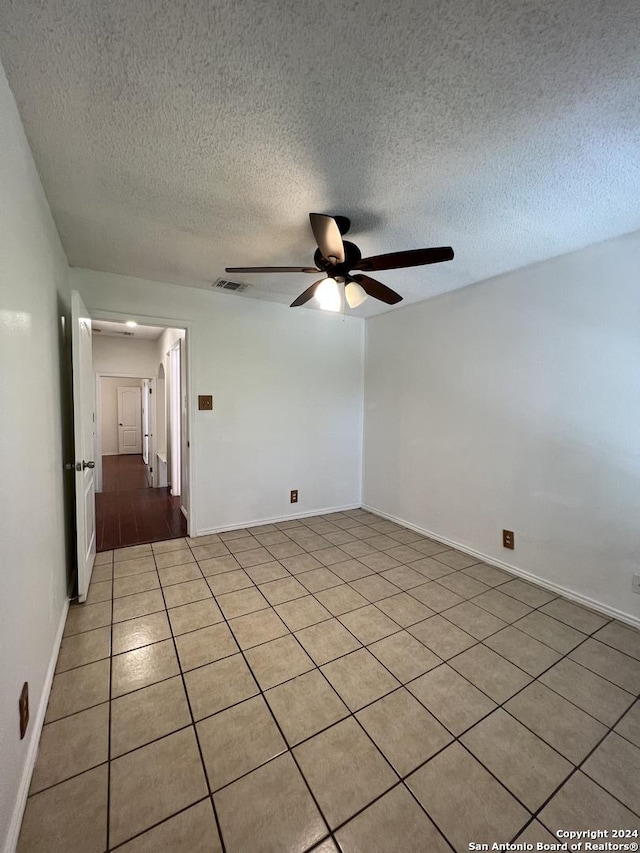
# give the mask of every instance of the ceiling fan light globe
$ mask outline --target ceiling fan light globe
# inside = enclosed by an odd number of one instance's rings
[[[347,303],[350,308],[355,308],[362,304],[367,299],[367,295],[363,288],[356,282],[349,282],[345,287],[345,295]]]
[[[337,281],[335,279],[328,277],[322,281],[316,290],[315,297],[324,309],[325,305],[340,303],[340,295]],[[338,309],[327,308],[327,310],[340,310]]]
[[[328,299],[320,303],[320,309],[333,312],[341,312],[341,300],[339,295],[335,298]]]

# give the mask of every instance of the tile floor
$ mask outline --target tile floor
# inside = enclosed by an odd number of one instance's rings
[[[250,853],[464,851],[471,842],[552,842],[557,829],[640,829],[640,633],[365,511],[357,510],[191,539],[178,539],[99,554],[87,603],[70,609],[19,843],[19,853],[97,853],[117,849],[123,853]]]

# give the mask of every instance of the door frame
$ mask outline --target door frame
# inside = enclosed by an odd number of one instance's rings
[[[100,371],[95,373],[95,400],[96,422],[95,436],[96,488],[96,493],[101,493],[103,489],[102,450],[102,422],[101,399],[101,378],[148,379],[155,396],[156,378],[142,376],[138,374],[119,371]],[[155,460],[155,404],[150,411],[151,418],[152,438],[150,444],[150,458]],[[156,471],[153,465],[154,469],[152,473],[153,480],[152,485],[156,485]]]
[[[197,528],[197,507],[194,501],[194,474],[197,469],[197,446],[193,439],[193,428],[196,418],[196,397],[194,391],[194,375],[193,364],[194,340],[196,336],[195,325],[192,321],[174,318],[160,317],[133,312],[108,311],[90,308],[89,313],[92,319],[121,322],[134,319],[139,325],[147,325],[184,330],[185,336],[182,357],[186,373],[185,389],[187,397],[187,421],[182,440],[183,444],[182,451],[187,450],[187,462],[188,480],[186,493],[188,501],[187,534],[192,535]],[[154,434],[153,459],[156,460],[155,434],[156,432],[155,405],[153,409],[154,421]],[[154,465],[154,484],[155,486],[156,465]],[[127,376],[119,371],[115,376]],[[136,375],[128,378],[148,378]],[[155,382],[157,377],[154,377],[154,395],[156,392]]]

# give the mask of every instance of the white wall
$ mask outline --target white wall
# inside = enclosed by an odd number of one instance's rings
[[[111,336],[102,336],[94,333],[92,347],[94,372],[120,373],[149,378],[155,377],[157,373],[156,355],[157,347],[157,341],[153,341]]]
[[[640,619],[640,597],[631,593],[631,573],[640,570],[640,286],[640,233],[537,265],[367,321],[363,504],[517,567],[636,619]],[[505,551],[501,543],[502,528],[515,530],[516,551]]]
[[[121,312],[141,321],[155,316],[188,323],[192,365],[190,434],[193,465],[193,504],[189,511],[194,532],[355,505],[360,503],[362,411],[363,321],[305,309],[293,310],[279,304],[78,269],[71,270],[72,287],[80,291],[89,310]],[[214,394],[214,412],[201,412],[196,410],[197,394]],[[299,488],[300,503],[291,506],[288,492]]]
[[[160,337],[156,343],[156,362],[158,366],[162,363],[164,365],[165,375],[168,371],[169,363],[168,353],[171,348],[179,339],[185,340],[185,332],[183,329],[171,328],[167,328]]]
[[[119,454],[118,429],[118,399],[117,388],[122,387],[142,387],[143,383],[142,379],[122,377],[101,377],[100,382],[100,416],[101,438],[101,455],[115,455]]]
[[[43,697],[66,606],[67,568],[62,447],[69,445],[69,431],[63,432],[63,407],[68,398],[68,372],[61,368],[69,356],[62,334],[61,314],[68,317],[68,268],[4,72],[0,66],[0,312],[0,478],[2,483],[0,514],[0,849],[10,851],[17,837],[30,769],[37,744],[39,710],[44,713]],[[31,720],[25,740],[19,741],[18,698],[24,681],[29,681]]]

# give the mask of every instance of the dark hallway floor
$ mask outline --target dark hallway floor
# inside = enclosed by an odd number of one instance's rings
[[[103,456],[103,492],[96,494],[96,531],[98,552],[126,546],[152,542],[186,536],[186,521],[180,509],[180,498],[171,496],[167,488],[148,488],[146,470],[141,456],[135,455]]]

